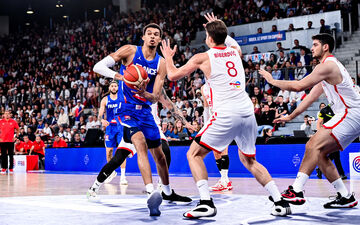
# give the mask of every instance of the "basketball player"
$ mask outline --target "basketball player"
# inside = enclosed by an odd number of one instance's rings
[[[306,110],[324,91],[335,115],[318,130],[310,139],[307,143],[304,156],[296,178],[293,184],[282,194],[283,198],[293,204],[305,204],[304,191],[304,186],[317,164],[325,176],[337,191],[337,195],[336,199],[325,204],[324,208],[340,208],[353,207],[357,205],[354,195],[349,193],[342,180],[336,168],[329,158],[328,155],[334,152],[345,149],[352,141],[360,135],[360,94],[355,91],[350,75],[342,64],[331,54],[334,48],[334,40],[331,35],[322,33],[312,36],[313,44],[311,49],[313,58],[319,59],[321,63],[317,65],[311,74],[299,81],[292,81],[274,80],[270,74],[264,70],[260,70],[260,74],[271,84],[283,90],[296,91],[302,91],[312,87],[310,92],[296,109],[290,115],[274,120],[274,122],[287,122],[293,119]]]
[[[119,108],[118,87],[118,82],[114,80],[110,83],[109,90],[110,94],[102,99],[101,102],[99,112],[98,119],[106,129],[105,135],[105,139],[106,155],[107,162],[109,162],[113,156],[113,148],[117,148],[120,143],[123,136],[123,129],[122,125],[117,123],[114,117],[114,109]],[[126,179],[125,173],[126,159],[121,165],[121,172],[120,185],[127,185],[128,183]],[[105,183],[110,183],[114,177],[115,178],[117,174],[115,169],[105,181]],[[105,111],[106,113],[106,119],[103,118]]]
[[[215,151],[213,151],[214,157],[216,161],[216,164],[221,175],[221,177],[217,183],[214,186],[210,187],[211,192],[212,191],[226,191],[231,190],[233,189],[232,182],[229,180],[228,175],[229,164],[228,147],[226,147],[226,149],[221,153],[219,153]],[[205,83],[201,88],[201,93],[203,97],[204,101],[204,111],[203,113],[204,117],[204,121],[209,121],[210,116],[212,113],[212,104],[210,96],[210,89],[207,83]]]
[[[208,184],[208,177],[205,165],[203,159],[210,151],[216,151],[221,152],[235,139],[239,149],[239,156],[241,161],[244,165],[269,192],[272,197],[276,199],[274,208],[271,214],[284,216],[291,213],[289,205],[286,201],[282,200],[278,189],[267,170],[255,160],[255,143],[257,135],[257,127],[252,104],[250,99],[245,91],[245,77],[241,59],[238,51],[230,47],[226,47],[224,43],[227,36],[227,28],[223,21],[218,20],[206,23],[206,44],[211,49],[206,52],[194,55],[184,66],[177,68],[174,65],[173,57],[176,51],[176,46],[172,50],[169,41],[162,41],[161,50],[165,59],[169,80],[178,80],[198,69],[202,70],[207,80],[210,90],[210,94],[213,104],[213,113],[210,120],[205,125],[193,141],[187,154],[188,161],[200,195],[200,202],[195,208],[184,213],[184,217],[188,218],[211,217],[216,215],[216,209],[212,199],[211,200]]]
[[[138,165],[143,178],[148,197],[147,203],[151,216],[158,216],[161,214],[159,207],[163,199],[168,200],[190,202],[190,198],[177,195],[170,187],[169,182],[169,174],[165,156],[161,148],[160,134],[157,126],[151,113],[151,104],[159,100],[161,91],[166,73],[165,61],[157,54],[156,49],[161,40],[163,32],[159,25],[153,23],[145,26],[143,30],[143,46],[125,45],[121,47],[115,52],[110,54],[95,65],[94,71],[104,76],[114,78],[123,82],[123,72],[127,66],[134,64],[142,66],[147,71],[149,79],[149,84],[143,82],[136,92],[120,81],[119,89],[124,94],[120,98],[121,103],[116,114],[116,120],[124,126],[124,142],[133,144],[138,154]],[[157,167],[158,173],[162,182],[162,197],[159,192],[155,190],[153,185],[150,165],[147,152],[148,147],[149,148]],[[117,62],[121,62],[121,68],[119,73],[110,69]]]

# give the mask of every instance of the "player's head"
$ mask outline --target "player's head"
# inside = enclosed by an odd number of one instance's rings
[[[161,40],[163,33],[162,29],[161,28],[158,24],[152,23],[150,23],[143,28],[143,35],[142,40],[144,41],[144,45],[149,47],[152,48],[156,48],[161,41]]]
[[[41,137],[40,136],[36,136],[35,142],[36,141],[38,143],[42,142],[41,141]]]
[[[318,59],[322,57],[326,52],[332,53],[335,43],[334,38],[329,34],[325,33],[321,33],[316,35],[315,35],[312,37],[313,43],[311,50],[313,58],[317,58]]]
[[[214,20],[216,21],[208,22],[205,27],[206,33],[206,44],[210,47],[218,45],[224,44],[225,40],[227,36],[228,31],[226,26],[224,22],[220,20]]]
[[[11,116],[11,112],[8,108],[8,110],[5,110],[4,115],[5,119],[9,119]]]
[[[118,82],[114,80],[112,81],[111,82],[109,88],[110,93],[113,94],[117,94],[118,90]]]

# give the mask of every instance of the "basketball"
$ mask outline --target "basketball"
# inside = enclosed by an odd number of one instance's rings
[[[142,66],[136,65],[132,65],[128,67],[127,67],[125,71],[124,72],[124,81],[127,86],[132,89],[134,89],[140,85],[141,85],[142,82],[147,81],[149,80],[148,75],[144,68]]]

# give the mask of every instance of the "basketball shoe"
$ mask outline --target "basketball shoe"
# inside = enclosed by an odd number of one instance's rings
[[[120,181],[120,185],[128,185],[128,182],[125,176],[121,176]]]
[[[13,169],[9,169],[9,174],[13,174],[14,172],[14,170]]]
[[[97,195],[98,189],[97,190],[94,188],[90,187],[88,190],[86,196],[87,194],[87,199],[90,201],[96,202],[100,200],[99,196]]]
[[[202,217],[212,217],[216,215],[217,214],[217,210],[216,207],[215,207],[212,199],[208,200],[200,200],[200,201],[195,208],[184,213],[183,216],[190,219],[196,219]]]
[[[227,190],[226,184],[221,181],[223,180],[219,179],[218,181],[214,186],[210,187],[209,188],[210,191],[222,191]]]
[[[272,210],[271,214],[275,216],[283,216],[290,215],[292,213],[291,210],[289,203],[283,199],[279,200],[281,201],[275,202],[274,203],[274,208]]]
[[[6,174],[7,170],[5,169],[1,169],[0,175],[1,174]]]
[[[228,191],[229,191],[233,189],[232,182],[230,181],[228,181],[226,187]]]
[[[149,209],[150,216],[160,216],[161,212],[160,212],[159,208],[162,202],[162,198],[159,192],[158,191],[154,191],[151,193],[147,193],[149,194],[148,196],[147,205]]]
[[[170,203],[175,203],[173,202],[180,203],[188,203],[192,202],[192,199],[188,197],[179,195],[175,193],[173,189],[172,188],[172,192],[171,195],[167,195],[163,192],[161,193],[163,200],[165,200],[169,202]]]
[[[287,190],[286,190],[282,193],[282,197],[283,199],[291,204],[297,205],[301,205],[305,203],[304,193],[303,191],[297,192],[295,192],[292,186],[289,186]]]
[[[324,203],[324,208],[351,208],[355,207],[358,203],[354,196],[354,194],[353,192],[350,196],[346,197],[341,196],[341,195],[338,191],[337,196],[332,196],[329,198],[331,199],[335,197],[335,199],[325,204]]]
[[[111,182],[117,175],[117,172],[114,170],[109,176],[109,178],[108,176],[104,182],[105,184],[106,182],[106,184]]]

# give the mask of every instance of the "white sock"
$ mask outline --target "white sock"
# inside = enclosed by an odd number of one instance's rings
[[[146,191],[148,194],[148,195],[152,193],[154,190],[154,185],[151,183],[150,183],[145,186],[146,190]]]
[[[161,188],[162,186],[162,191],[163,191],[165,195],[170,196],[172,193],[170,186],[170,183],[169,185],[165,185],[162,184]]]
[[[310,177],[306,174],[301,172],[298,172],[297,176],[293,184],[293,188],[295,192],[298,192],[303,191],[304,188],[303,188],[305,184],[309,178]]]
[[[102,184],[103,183],[101,183],[96,179],[92,186],[90,187],[92,188],[96,191],[98,191]]]
[[[220,172],[221,176],[221,180],[226,183],[229,182],[228,174],[228,170],[222,169]]]
[[[278,188],[273,180],[269,182],[264,186],[266,190],[267,190],[274,200],[274,202],[277,202],[281,200],[281,195],[278,189]]]
[[[206,180],[199,180],[196,184],[199,191],[201,201],[202,200],[210,200],[210,194],[208,185],[208,181]]]
[[[332,184],[336,190],[338,192],[342,195],[340,196],[346,197],[350,194],[349,193],[343,182],[341,178],[338,179],[333,182],[332,183]]]
[[[125,168],[121,168],[121,177],[125,177]]]

